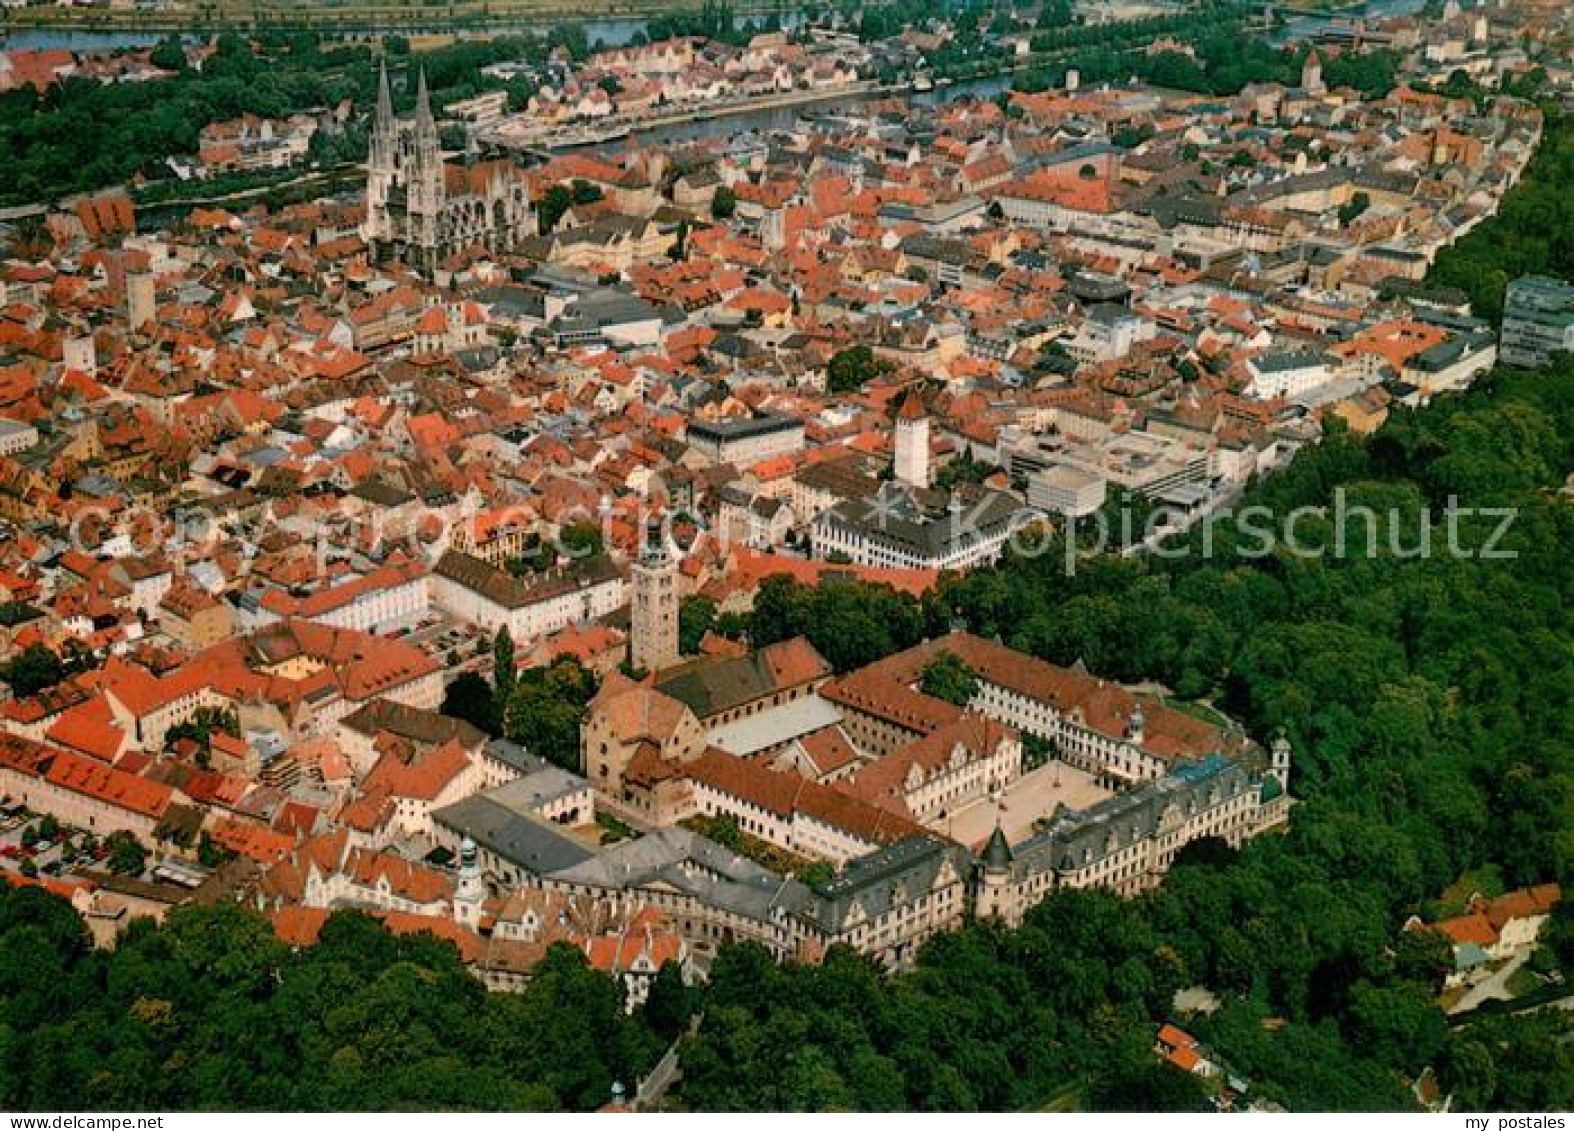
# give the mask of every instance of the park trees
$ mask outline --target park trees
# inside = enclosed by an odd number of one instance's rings
[[[580,767],[579,728],[586,707],[596,688],[595,676],[574,659],[565,655],[544,666],[528,668],[521,672],[506,702],[501,705],[503,727],[506,737],[525,746],[527,750],[568,769],[578,771]]]

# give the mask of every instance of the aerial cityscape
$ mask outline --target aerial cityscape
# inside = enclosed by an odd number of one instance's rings
[[[1574,615],[1574,9],[1553,0],[950,0],[286,3],[282,0],[0,0],[0,1081],[0,1109],[27,1113],[154,1112],[1513,1112],[1550,1129],[1574,1099]]]

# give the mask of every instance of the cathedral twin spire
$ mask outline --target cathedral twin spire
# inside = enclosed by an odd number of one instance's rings
[[[392,123],[394,118],[390,88],[386,62],[381,62],[379,69],[379,80],[375,123],[375,127],[380,129],[387,125]]]
[[[432,113],[425,71],[423,67],[419,70],[416,105],[416,124],[418,132],[435,136],[436,132],[435,122]]]
[[[374,128],[380,132],[384,130],[392,131],[396,125],[386,61],[380,63],[377,102]],[[418,129],[427,130],[435,134],[435,121],[433,117],[427,80],[423,66],[418,73],[418,80],[415,121]]]

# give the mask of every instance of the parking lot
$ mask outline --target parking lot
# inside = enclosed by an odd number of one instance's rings
[[[78,866],[98,866],[104,852],[101,841],[95,844],[96,855],[80,852],[86,834],[63,826],[56,826],[53,836],[39,839],[39,832],[44,826],[44,818],[26,813],[9,803],[0,813],[0,869],[21,873],[29,860],[39,876],[58,876],[68,874]],[[29,828],[35,830],[33,839],[26,835]]]

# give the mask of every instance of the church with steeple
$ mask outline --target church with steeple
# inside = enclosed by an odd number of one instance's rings
[[[537,232],[536,215],[522,171],[506,160],[449,165],[444,159],[424,71],[419,74],[415,112],[412,120],[395,117],[386,66],[380,71],[377,104],[370,135],[365,220],[361,231],[375,262],[402,262],[430,277],[449,257],[472,250],[494,253],[510,251]]]

